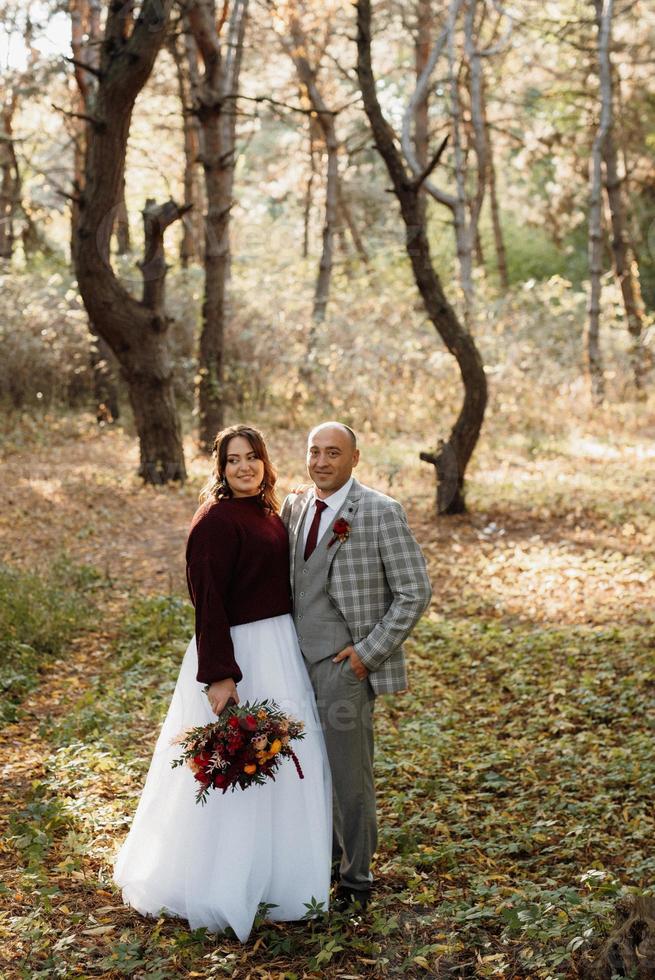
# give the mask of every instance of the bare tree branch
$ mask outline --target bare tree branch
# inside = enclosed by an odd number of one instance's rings
[[[102,79],[102,74],[100,70],[93,65],[70,56],[62,56],[63,60],[68,63],[89,73],[98,79]]]
[[[419,190],[423,184],[437,166],[446,147],[449,139],[449,135],[446,135],[435,154],[421,174],[411,182],[410,186],[415,190]]]

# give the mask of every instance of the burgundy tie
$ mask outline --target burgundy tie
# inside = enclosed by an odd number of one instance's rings
[[[304,551],[304,560],[307,561],[315,549],[317,544],[319,527],[322,511],[326,509],[328,504],[318,499],[315,502],[316,510],[311,524]]]

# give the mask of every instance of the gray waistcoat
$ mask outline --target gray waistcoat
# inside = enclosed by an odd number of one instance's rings
[[[314,663],[334,655],[353,642],[345,620],[331,601],[325,589],[328,569],[328,543],[332,537],[331,527],[326,531],[308,561],[304,561],[304,534],[302,526],[297,536],[295,560],[294,589],[294,620],[301,649],[307,660]]]

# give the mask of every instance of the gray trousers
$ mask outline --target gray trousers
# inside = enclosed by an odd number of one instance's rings
[[[354,890],[368,890],[373,880],[369,865],[377,845],[377,832],[373,764],[374,748],[373,715],[375,695],[368,680],[359,681],[347,660],[337,664],[327,658],[316,663],[306,662],[315,693],[332,775],[333,793],[333,864],[338,864],[342,885]]]

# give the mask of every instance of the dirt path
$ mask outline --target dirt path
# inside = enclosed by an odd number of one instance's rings
[[[190,488],[145,488],[134,475],[138,459],[135,444],[120,432],[86,430],[82,428],[78,434],[54,440],[46,452],[39,448],[32,449],[31,458],[17,454],[6,457],[3,463],[3,479],[9,490],[0,515],[0,548],[5,562],[37,570],[63,552],[76,562],[90,565],[115,580],[142,589],[144,593],[179,588],[186,529],[194,508],[195,492]]]
[[[655,483],[655,455],[639,458],[626,449],[625,458],[519,462],[506,469],[505,479],[527,487],[555,479],[544,500],[511,501],[494,491],[495,472],[491,460],[481,460],[476,478],[483,486],[486,501],[469,516],[436,521],[433,514],[431,473],[419,464],[410,465],[389,485],[388,472],[372,451],[372,462],[363,461],[356,474],[362,481],[394,494],[405,503],[411,523],[429,560],[435,595],[435,609],[510,616],[541,623],[601,623],[628,616],[639,618],[651,608],[655,570],[655,513],[652,506],[652,487]],[[186,443],[190,482],[183,488],[145,488],[135,475],[138,459],[137,444],[120,430],[100,430],[81,418],[41,433],[41,444],[5,447],[3,481],[8,490],[0,512],[0,557],[9,564],[38,570],[64,551],[75,562],[89,564],[121,586],[147,594],[169,592],[184,594],[184,548],[186,532],[209,466],[205,457],[195,457],[191,442]],[[303,433],[280,432],[276,434],[276,460],[281,474],[280,495],[303,479]],[[580,467],[586,467],[606,511],[588,505],[590,500],[569,490]]]

